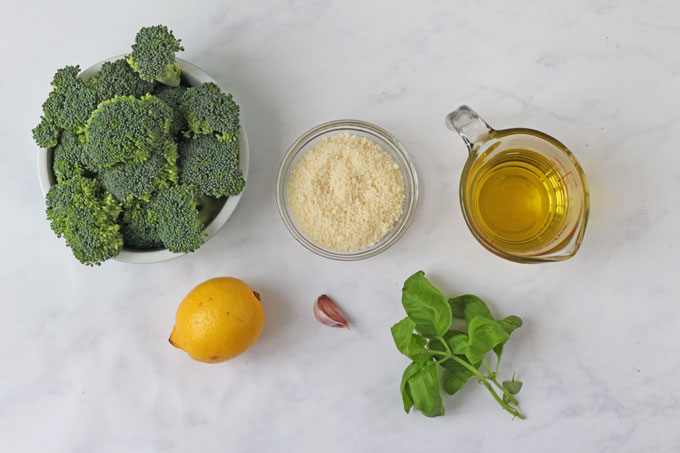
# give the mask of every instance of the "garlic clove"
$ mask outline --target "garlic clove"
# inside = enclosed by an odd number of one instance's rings
[[[322,294],[314,304],[314,315],[317,320],[323,324],[332,327],[340,327],[345,328],[351,331],[347,321],[335,303],[326,294]]]

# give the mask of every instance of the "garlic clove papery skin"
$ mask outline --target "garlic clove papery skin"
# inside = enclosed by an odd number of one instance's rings
[[[322,294],[314,304],[314,315],[317,320],[323,324],[332,327],[339,327],[346,328],[351,331],[347,321],[335,303],[326,294]]]

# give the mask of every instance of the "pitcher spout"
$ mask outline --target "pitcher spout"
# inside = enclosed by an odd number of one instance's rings
[[[476,143],[484,142],[493,130],[476,112],[466,105],[462,105],[457,109],[446,116],[446,125],[449,129],[458,133],[464,141],[470,153],[472,153]]]

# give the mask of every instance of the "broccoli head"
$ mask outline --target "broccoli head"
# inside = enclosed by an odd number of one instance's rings
[[[58,145],[53,149],[53,171],[58,183],[60,183],[77,175],[83,175],[88,176],[95,170],[88,162],[84,149],[84,145],[81,140],[81,136],[75,135],[65,130],[61,135]]]
[[[125,247],[140,249],[148,249],[159,248],[163,246],[162,242],[159,236],[158,220],[156,216],[149,210],[147,202],[137,202],[125,208],[122,215],[121,230]]]
[[[150,203],[145,201],[136,201],[124,207],[122,215],[121,230],[125,247],[140,249],[151,249],[163,247],[164,245],[159,233],[160,229],[160,218],[158,214],[150,209]],[[208,197],[201,196],[196,198],[197,219],[199,225],[206,225],[216,217],[225,202]],[[195,224],[187,216],[182,223],[188,225],[193,229]],[[195,231],[189,230],[188,238],[192,238],[189,242],[192,248]],[[174,239],[173,244],[183,244]],[[184,226],[180,231],[188,231]],[[158,206],[155,211],[159,211]],[[194,211],[189,211],[192,215]]]
[[[148,158],[142,162],[135,162],[119,163],[110,167],[103,168],[99,173],[99,178],[105,189],[126,205],[136,200],[149,200],[152,192],[178,183],[178,172],[176,164],[177,158],[177,145],[172,141],[166,141],[162,149],[152,151]]]
[[[126,58],[129,64],[139,75],[143,79],[150,82],[157,81],[170,86],[178,86],[180,82],[181,70],[176,60],[175,53],[184,49],[180,44],[180,40],[176,39],[172,33],[166,26],[158,25],[159,26],[144,27],[137,33],[135,42],[132,46],[132,53]]]
[[[197,136],[207,134],[214,134],[222,141],[237,141],[240,127],[239,114],[239,106],[235,103],[231,94],[225,94],[216,84],[209,82],[200,86],[188,88],[182,96],[180,104],[180,110],[184,115],[188,123],[189,131],[184,135],[189,136]]]
[[[100,102],[118,96],[128,96],[141,97],[146,94],[152,92],[155,83],[141,79],[138,73],[134,71],[124,59],[120,59],[113,62],[105,62],[98,73],[89,81],[90,86],[94,89]]]
[[[117,221],[121,211],[121,205],[113,196],[105,191],[97,180],[77,175],[51,187],[46,197],[47,209],[47,217],[51,222],[52,230],[60,237],[64,237],[67,245],[71,248],[75,257],[85,265],[98,265],[105,260],[118,255],[123,245],[123,241]]]
[[[80,71],[79,66],[75,66],[67,66],[58,70],[55,75],[52,82],[52,90],[43,106],[43,116],[41,122],[34,130],[34,137],[39,146],[50,145],[55,146],[55,141],[59,128],[78,134],[82,133],[88,119],[97,106],[98,100],[95,93],[84,80],[78,77]]]
[[[56,146],[58,142],[59,136],[61,130],[50,120],[42,116],[41,121],[32,131],[34,139],[38,145],[43,148],[51,148]]]
[[[206,195],[217,198],[236,195],[243,190],[245,183],[242,172],[239,166],[239,149],[238,142],[228,142],[220,141],[213,135],[202,135],[196,138],[183,141],[180,145],[179,174],[181,183],[194,185],[200,195]]]
[[[158,234],[164,246],[173,252],[180,252],[189,253],[199,248],[202,242],[201,234],[203,225],[198,219],[195,189],[191,186],[177,185],[160,190],[153,195],[149,203],[149,210],[157,220]]]
[[[167,104],[173,110],[173,119],[170,131],[172,135],[177,135],[182,131],[187,130],[187,122],[179,108],[180,98],[186,90],[185,86],[173,87],[159,84],[153,92],[153,95],[157,97]]]
[[[162,100],[148,94],[139,99],[132,96],[117,96],[109,100],[103,101],[92,114],[85,129],[86,149],[90,161],[99,169],[112,166],[118,163],[133,162],[142,162],[147,159],[153,150],[164,149],[167,143],[172,140],[169,134],[172,121],[172,111]]]

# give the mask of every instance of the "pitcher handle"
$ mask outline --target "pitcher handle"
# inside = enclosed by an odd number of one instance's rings
[[[473,151],[474,144],[481,141],[493,131],[493,130],[476,112],[466,105],[463,105],[446,116],[446,124],[448,128],[458,133],[464,141],[470,153],[474,152]]]

